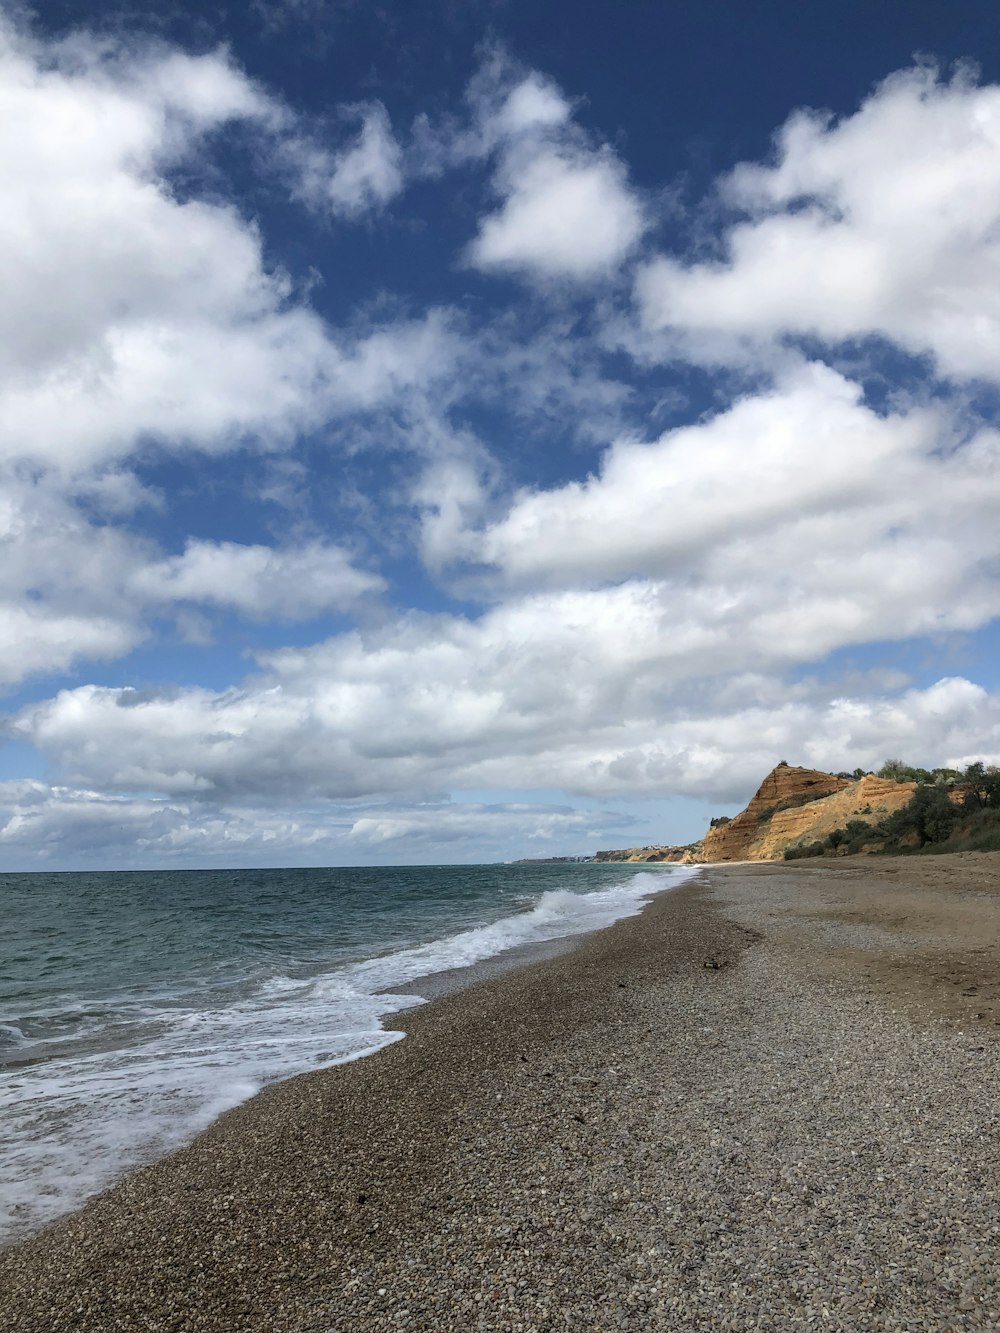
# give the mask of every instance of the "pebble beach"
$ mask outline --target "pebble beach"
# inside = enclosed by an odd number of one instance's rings
[[[128,1178],[73,1216],[0,1253],[0,1328],[35,1333],[153,1330],[673,1330],[701,1329],[990,1330],[1000,1326],[1000,856],[968,854],[956,857],[852,858],[809,865],[716,866],[570,951],[440,997],[400,1019],[406,1038],[371,1057],[275,1085],[222,1118],[187,1148]]]

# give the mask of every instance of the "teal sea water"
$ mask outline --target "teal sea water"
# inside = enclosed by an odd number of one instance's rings
[[[369,1053],[398,1038],[390,1015],[419,1002],[419,979],[478,963],[528,945],[593,930],[638,911],[651,896],[692,873],[680,867],[538,864],[393,868],[0,875],[0,1243],[14,1239],[70,1210],[129,1170],[186,1142],[215,1118],[271,1081]],[[415,984],[417,994],[392,992]]]

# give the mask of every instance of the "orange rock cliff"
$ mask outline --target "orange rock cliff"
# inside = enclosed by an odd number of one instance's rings
[[[822,839],[854,819],[873,824],[910,801],[916,784],[868,776],[853,780],[815,770],[781,764],[769,773],[744,811],[725,824],[714,827],[705,835],[698,861],[781,860],[786,848]]]
[[[888,814],[908,804],[917,784],[867,775],[855,780],[828,773],[781,763],[769,773],[745,809],[732,819],[709,829],[701,842],[685,847],[656,846],[597,852],[594,860],[642,862],[663,861],[698,863],[781,860],[787,849],[822,840],[853,820],[875,825]]]

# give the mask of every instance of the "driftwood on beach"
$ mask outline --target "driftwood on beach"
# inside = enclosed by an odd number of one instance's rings
[[[523,1329],[894,1328],[989,1329],[1000,1320],[997,1089],[1000,1077],[1000,857],[973,856],[800,866],[717,867],[564,955],[446,996],[405,1016],[407,1039],[364,1061],[280,1083],[226,1116],[188,1148],[126,1180],[76,1215],[0,1255],[0,1327],[24,1333],[119,1330]]]

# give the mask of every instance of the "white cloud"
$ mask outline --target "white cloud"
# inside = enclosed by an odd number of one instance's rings
[[[124,655],[145,637],[128,600],[122,597],[122,573],[147,558],[147,544],[109,525],[91,522],[73,505],[41,484],[0,472],[0,636],[5,647],[0,662],[0,684],[11,685],[36,672],[60,672],[85,658],[110,659]]]
[[[423,511],[421,526],[421,554],[426,567],[437,572],[456,559],[465,556],[474,557],[475,542],[470,533],[471,525],[478,520],[486,500],[487,484],[483,467],[477,464],[470,446],[469,456],[437,460],[425,470],[413,492],[413,498]]]
[[[558,135],[568,129],[573,109],[555,83],[540,72],[521,68],[503,48],[495,47],[487,53],[464,91],[469,115],[463,119],[448,117],[434,122],[424,113],[415,119],[409,157],[411,169],[419,176],[437,177],[454,167],[481,162],[519,138],[537,141],[546,134]]]
[[[933,69],[919,68],[887,78],[854,115],[838,120],[809,111],[793,114],[777,137],[774,165],[744,164],[724,183],[723,197],[744,215],[725,234],[723,259],[688,264],[683,258],[658,258],[638,277],[637,294],[647,327],[674,331],[688,355],[733,356],[734,346],[704,341],[711,334],[758,343],[803,334],[831,342],[877,334],[916,354],[929,354],[946,377],[997,379],[1000,354],[1000,87],[979,87],[964,72],[946,84]]]
[[[429,557],[492,561],[507,588],[504,600],[480,617],[409,615],[392,625],[262,657],[263,674],[239,689],[146,696],[113,689],[72,690],[21,714],[18,729],[76,781],[105,789],[265,797],[295,792],[334,799],[533,786],[587,792],[732,791],[738,775],[771,756],[839,753],[839,766],[878,761],[872,747],[903,750],[912,735],[925,748],[962,752],[990,742],[974,721],[996,703],[968,682],[903,695],[797,694],[794,686],[758,705],[763,674],[779,682],[790,667],[853,644],[978,627],[999,614],[997,510],[1000,505],[1000,435],[983,429],[964,436],[942,411],[919,408],[880,415],[864,404],[859,388],[826,366],[801,366],[775,389],[747,396],[722,413],[649,444],[621,441],[608,451],[601,472],[587,481],[517,496],[507,516],[480,532],[467,524],[482,500],[482,478],[451,464],[437,481],[428,473],[426,503],[438,503],[425,534]],[[220,572],[234,552],[211,550],[179,562],[163,593],[183,596],[230,582],[248,609],[262,592]],[[210,575],[194,577],[204,554]]]
[[[461,658],[459,646],[427,643],[419,655],[386,646],[367,657],[368,680],[360,681],[360,659],[348,675],[350,646],[336,644],[299,654],[297,675],[290,667],[236,692],[182,691],[156,698],[129,691],[78,688],[20,716],[13,734],[32,741],[76,783],[99,792],[165,793],[172,802],[196,801],[206,820],[222,808],[309,809],[314,802],[401,800],[419,803],[393,812],[358,811],[346,822],[355,838],[378,843],[429,829],[443,817],[433,792],[508,788],[566,790],[602,799],[683,793],[721,801],[743,801],[778,758],[790,757],[828,769],[877,766],[888,754],[901,753],[917,763],[964,762],[971,757],[1000,759],[1000,697],[963,678],[944,679],[927,689],[834,695],[820,682],[792,684],[773,677],[734,676],[718,692],[678,693],[658,682],[651,662],[633,684],[635,645],[628,646],[598,674],[593,660],[566,682],[539,674],[541,654],[505,649],[488,684],[484,668]],[[662,721],[667,700],[671,709],[669,726]],[[532,837],[545,833],[542,819]],[[572,833],[572,822],[555,826]]]
[[[539,804],[446,802],[352,808],[324,804],[285,809],[262,806],[208,806],[187,801],[113,797],[98,791],[22,780],[0,782],[0,867],[123,866],[202,866],[206,864],[303,865],[352,864],[359,857],[408,863],[429,859],[480,859],[484,848],[498,860],[529,854],[543,855],[578,847],[595,818],[612,829],[627,829],[632,821],[627,815]]]
[[[135,53],[78,43],[53,48],[33,43],[0,26],[0,171],[7,183],[0,223],[0,461],[29,461],[70,477],[121,465],[140,445],[220,451],[243,445],[284,445],[338,413],[370,409],[415,383],[423,388],[433,376],[427,357],[440,357],[445,322],[436,315],[374,329],[365,336],[337,337],[295,293],[287,274],[266,264],[256,226],[225,203],[176,196],[168,174],[179,162],[197,162],[211,132],[240,121],[275,138],[288,115],[220,54],[192,58],[164,50]],[[371,171],[349,153],[342,163],[344,201],[355,188],[382,198],[390,177],[376,168],[379,150],[378,116],[373,112],[358,150]]]
[[[337,375],[329,405],[331,412],[368,411],[384,406],[388,407],[409,396],[421,401],[459,372],[464,353],[460,328],[453,327],[452,313],[444,309],[430,309],[422,318],[411,320],[395,320],[355,338],[352,344],[346,347],[337,367]]]
[[[599,476],[516,497],[507,515],[478,534],[459,528],[451,534],[455,556],[496,565],[509,585],[567,587],[641,579],[661,614],[671,657],[689,654],[700,670],[723,671],[747,659],[772,662],[812,660],[847,644],[981,626],[1000,613],[1000,591],[995,574],[1000,548],[995,516],[1000,508],[1000,434],[982,428],[965,438],[943,411],[920,408],[882,416],[863,404],[860,389],[827,367],[801,366],[773,390],[748,396],[701,424],[675,429],[651,445],[624,439],[606,451]]]
[[[335,157],[328,188],[331,206],[334,212],[354,216],[368,208],[383,205],[402,189],[401,151],[392,134],[389,118],[383,106],[377,103],[363,109],[363,123],[355,144]]]
[[[227,607],[254,619],[295,620],[349,607],[384,590],[384,579],[355,566],[342,548],[313,539],[276,547],[190,540],[182,555],[164,558],[152,542],[111,523],[102,522],[40,479],[32,482],[0,473],[0,625],[6,650],[0,663],[0,684],[12,685],[32,674],[61,672],[85,659],[109,660],[125,654],[145,639],[147,613],[191,603],[210,608]],[[104,478],[84,497],[90,509],[110,495],[112,510],[135,499],[135,489],[114,476]]]
[[[7,475],[0,490],[0,629],[6,649],[0,662],[0,685],[12,685],[32,674],[61,672],[86,659],[110,660],[124,655],[145,639],[147,614],[186,603],[229,608],[255,619],[295,620],[349,607],[384,590],[382,577],[356,567],[342,548],[315,540],[275,547],[191,540],[182,555],[163,558],[153,543],[112,524],[97,521],[41,480],[31,483]],[[99,479],[110,483],[111,508],[135,498],[132,486],[123,490],[115,477]],[[100,486],[86,497],[90,505],[108,495],[107,487]]]
[[[0,789],[0,848],[179,862],[429,856],[585,840],[596,816],[567,808],[449,803],[446,793],[564,789],[597,798],[691,792],[716,800],[743,799],[778,757],[835,767],[876,764],[892,751],[921,762],[1000,754],[1000,704],[995,694],[956,676],[918,690],[902,679],[802,680],[801,667],[840,648],[979,628],[1000,614],[1000,434],[966,417],[954,396],[873,407],[858,384],[792,345],[800,334],[828,343],[879,333],[957,377],[997,373],[997,91],[913,71],[884,84],[856,115],[839,122],[798,115],[783,130],[774,164],[741,167],[725,187],[740,216],[725,232],[720,260],[657,259],[637,287],[654,352],[768,368],[770,380],[680,429],[620,424],[670,385],[612,378],[611,294],[586,316],[560,298],[558,312],[410,310],[386,295],[339,333],[309,307],[246,215],[194,186],[219,130],[252,132],[278,174],[296,165],[307,197],[344,218],[386,205],[410,175],[491,171],[496,196],[463,258],[485,271],[580,284],[612,277],[637,251],[651,217],[619,157],[582,130],[569,100],[548,78],[495,57],[470,87],[465,123],[418,130],[404,160],[381,103],[363,105],[358,138],[339,150],[308,143],[296,118],[220,53],[202,57],[88,44],[35,45],[4,28],[0,44],[0,166],[11,183],[0,219],[0,613],[6,681],[129,652],[154,617],[207,644],[216,610],[279,621],[349,610],[390,590],[340,523],[329,541],[318,515],[351,513],[352,487],[378,479],[352,511],[400,565],[419,551],[425,570],[403,572],[396,595],[442,604],[419,580],[444,575],[463,610],[375,619],[325,642],[261,655],[258,672],[232,689],[78,687],[21,708],[4,733],[36,747],[67,785]],[[254,510],[242,531],[267,530],[259,504],[279,500],[300,525],[263,546],[172,532],[169,556],[142,528],[149,503],[166,531],[184,502],[143,488],[136,459],[288,446],[265,487],[212,461],[212,479]],[[183,167],[190,197],[171,184]]]
[[[508,271],[535,278],[589,281],[611,275],[635,247],[647,225],[643,205],[629,184],[625,165],[607,146],[595,147],[572,119],[572,108],[560,90],[537,71],[518,71],[502,52],[493,52],[471,84],[467,95],[473,111],[473,126],[434,137],[425,127],[424,170],[440,171],[442,166],[499,155],[494,185],[501,207],[480,220],[478,235],[466,250],[466,262],[488,271]]]
[[[229,542],[189,541],[183,554],[152,563],[137,571],[128,581],[130,588],[144,600],[168,602],[187,601],[232,607],[253,618],[300,619],[324,612],[348,608],[364,597],[384,589],[385,583],[380,577],[355,568],[344,550],[315,541],[295,548],[279,550],[260,545],[247,546]]]
[[[169,524],[168,497],[143,487],[131,469],[141,457],[292,446],[301,432],[428,393],[455,365],[460,343],[444,311],[370,324],[339,335],[298,297],[288,276],[267,264],[258,228],[228,203],[175,190],[170,174],[178,165],[197,174],[221,129],[255,132],[267,152],[298,129],[290,113],[220,52],[194,58],[162,46],[129,46],[77,36],[57,44],[35,40],[5,22],[0,25],[0,170],[6,182],[0,231],[0,611],[11,636],[0,679],[11,684],[36,671],[62,671],[84,659],[120,657],[143,639],[149,607],[179,599],[231,606],[247,615],[292,618],[347,606],[383,585],[330,544],[283,542],[279,551],[194,542],[183,557],[167,560],[137,533],[136,510],[157,505]]]
[[[263,716],[276,705],[274,688],[243,698],[186,694],[122,706],[119,692],[78,691],[62,696],[37,734],[51,755],[72,759],[100,780],[94,785],[54,786],[35,781],[0,782],[0,864],[12,868],[29,865],[353,864],[359,856],[375,861],[466,860],[593,850],[597,825],[603,842],[621,845],[637,840],[629,814],[523,802],[492,804],[427,799],[346,805],[316,797],[319,786],[338,787],[331,775],[350,753],[337,731],[327,726],[308,755],[303,752],[304,732],[271,725],[284,707],[286,725],[294,710],[280,701],[264,728],[246,727],[241,762],[265,767],[255,798],[197,784],[193,773],[173,775],[177,792],[154,799],[142,785],[157,777],[148,761],[129,775],[124,762],[114,773],[131,795],[108,794],[116,747],[124,742],[133,757],[144,744],[148,756],[167,747],[171,728],[200,707],[214,709],[213,724],[234,726],[239,707]],[[503,749],[453,766],[451,774],[541,786],[553,781],[607,798],[679,791],[717,803],[743,803],[776,760],[788,756],[833,771],[857,765],[872,768],[898,752],[914,763],[1000,762],[1000,697],[963,678],[945,678],[927,689],[828,696],[821,682],[790,685],[775,678],[733,677],[699,709],[679,710],[668,729],[627,719],[613,729]],[[368,746],[389,786],[398,755],[389,742],[391,717]],[[426,749],[409,757],[408,781],[435,776],[434,757]],[[195,761],[205,761],[204,741],[222,747],[225,735],[208,736],[203,725],[196,730]],[[175,749],[178,756],[192,739],[187,730]],[[130,733],[115,725],[118,718],[139,726]],[[328,748],[323,773],[320,752]],[[274,763],[283,744],[284,761]]]
[[[531,71],[514,86],[495,111],[481,116],[482,124],[492,120],[492,130],[503,136],[513,136],[542,129],[548,130],[567,124],[572,109],[557,87],[536,71]]]
[[[109,616],[80,615],[0,601],[0,640],[5,646],[0,658],[0,686],[13,685],[32,673],[61,673],[83,659],[109,660],[120,657],[142,642],[143,634],[129,619]]]
[[[504,840],[510,848],[541,847],[543,851],[551,851],[552,841],[559,838],[567,848],[577,845],[595,819],[595,814],[570,808],[527,803],[486,805],[479,803],[431,803],[367,813],[353,820],[347,837],[354,843],[365,847],[404,842],[411,849],[422,851],[428,844],[475,847]],[[596,817],[621,826],[629,824],[629,818],[602,812]]]
[[[270,104],[223,56],[136,55],[77,44],[45,49],[0,28],[0,169],[7,183],[0,227],[0,433],[3,455],[75,472],[125,456],[142,434],[215,448],[253,432],[287,434],[290,424],[311,420],[332,350],[319,320],[304,308],[288,306],[289,284],[284,275],[266,270],[256,230],[228,206],[176,198],[163,174],[178,161],[200,151],[205,134],[237,119],[268,119]]]
[[[403,152],[393,134],[388,114],[382,103],[375,102],[343,110],[360,116],[361,126],[352,144],[333,153],[315,139],[293,138],[288,140],[282,151],[295,170],[297,191],[314,207],[327,209],[338,217],[355,218],[369,211],[380,208],[401,192],[404,185]]]
[[[609,154],[592,154],[584,157],[544,148],[523,162],[509,163],[498,187],[506,198],[501,209],[481,221],[480,232],[469,251],[470,261],[479,268],[522,270],[532,274],[583,281],[613,272],[632,249],[643,231],[642,209],[628,187],[621,163]]]

